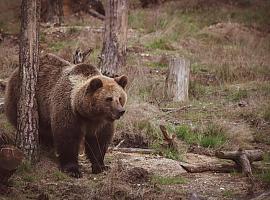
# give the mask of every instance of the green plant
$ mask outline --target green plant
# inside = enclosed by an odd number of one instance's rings
[[[231,190],[227,190],[223,191],[223,196],[226,197],[230,198],[234,196],[234,192]]]
[[[174,50],[173,49],[169,41],[162,38],[157,38],[159,39],[154,39],[153,41],[146,45],[147,48],[152,49],[170,50]]]
[[[239,90],[233,92],[233,93],[229,95],[229,98],[233,101],[239,101],[248,97],[248,93],[246,89],[241,89],[242,88],[238,89]]]
[[[62,171],[57,170],[53,172],[53,175],[57,181],[66,180],[68,177],[66,174],[61,172]]]
[[[21,166],[20,164],[17,170],[18,173],[21,174],[30,173],[33,169],[33,168],[30,162],[25,160],[25,161],[21,163]]]
[[[193,132],[187,125],[182,125],[180,126],[176,126],[175,130],[176,132],[176,134],[178,138],[183,140],[189,144],[194,144],[199,143],[199,139],[198,134]]]
[[[214,148],[218,147],[222,145],[226,142],[227,138],[226,139],[225,133],[222,127],[216,124],[212,123],[211,123],[209,124],[208,124],[205,130],[203,130],[202,136],[200,140],[200,145],[204,147],[207,147]]]
[[[168,177],[158,176],[156,175],[151,178],[151,182],[155,184],[166,185],[170,185],[183,184],[187,182],[184,178],[179,176],[172,177]]]

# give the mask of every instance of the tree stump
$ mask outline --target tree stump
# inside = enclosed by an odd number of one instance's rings
[[[128,15],[128,0],[107,0],[105,10],[106,15],[105,18],[105,27],[103,47],[101,55],[101,60],[99,64],[102,74],[112,77],[116,76],[120,68],[125,65],[126,61],[126,49],[127,37]]]
[[[169,64],[169,68],[168,73],[166,79],[165,91],[165,95],[170,99],[177,102],[182,101],[187,101],[188,99],[189,78],[190,68],[190,61],[183,58],[171,58]]]
[[[5,184],[13,173],[14,173],[17,168],[20,164],[23,158],[24,158],[23,154],[24,153],[15,147],[10,145],[4,145],[0,147],[0,182],[1,184]]]

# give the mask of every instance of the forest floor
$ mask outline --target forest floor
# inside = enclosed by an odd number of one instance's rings
[[[24,163],[12,178],[0,199],[197,199],[229,199],[250,199],[270,189],[270,33],[269,14],[270,4],[267,0],[245,1],[237,1],[233,4],[222,1],[211,1],[201,4],[197,1],[173,1],[151,8],[141,9],[136,3],[132,3],[129,18],[127,65],[122,71],[129,76],[127,112],[123,118],[118,121],[113,146],[124,140],[121,147],[149,148],[156,150],[157,154],[149,154],[121,153],[113,150],[106,155],[106,162],[112,169],[99,175],[91,174],[90,164],[83,155],[79,158],[84,178],[74,179],[59,171],[53,151],[42,151],[41,161],[34,167]],[[66,17],[64,24],[59,27],[42,23],[40,36],[41,54],[54,53],[67,60],[72,62],[72,55],[78,47],[84,50],[91,47],[95,51],[87,58],[86,63],[98,64],[98,59],[102,46],[103,22],[83,14]],[[206,172],[200,173],[187,173],[178,162],[186,162],[191,164],[221,162],[213,156],[213,152],[220,150],[237,150],[241,149],[261,149],[264,153],[264,160],[257,163],[264,170],[254,172],[255,184],[252,190],[248,178],[239,172],[223,173]],[[18,35],[19,28],[17,14],[10,14],[11,10],[6,9],[0,16],[0,78],[5,79],[18,65],[19,42]],[[184,103],[174,103],[165,98],[164,85],[170,57],[183,56],[191,61],[190,100]],[[165,125],[170,134],[176,134],[179,145],[178,152],[164,147],[162,135],[159,129],[160,124]],[[4,114],[0,114],[0,131],[12,135],[15,131],[6,120]],[[14,3],[18,7],[15,0],[11,0],[10,4]]]

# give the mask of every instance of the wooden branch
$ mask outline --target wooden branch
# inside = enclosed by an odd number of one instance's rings
[[[264,200],[268,199],[270,195],[270,191],[267,191],[254,198],[250,199],[251,200]]]
[[[160,129],[163,135],[164,141],[165,142],[166,142],[168,147],[171,148],[175,150],[177,150],[177,144],[175,140],[176,139],[176,135],[175,134],[171,135],[167,132],[166,127],[164,125],[160,125]]]
[[[239,167],[237,165],[231,164],[222,164],[218,163],[212,164],[205,164],[195,165],[181,162],[180,164],[184,169],[190,173],[199,173],[203,172],[210,171],[221,173],[228,173],[232,172],[236,170],[239,170]]]
[[[89,9],[85,9],[86,12],[92,16],[103,21],[105,20],[105,16],[103,15],[102,15],[96,11],[94,10],[90,7],[87,8]]]
[[[156,153],[156,151],[152,149],[148,149],[136,148],[109,148],[109,151],[115,151],[125,153],[134,153],[149,154]]]
[[[216,157],[223,159],[228,159],[232,160],[236,162],[239,160],[240,155],[245,154],[250,162],[259,161],[263,160],[263,152],[260,150],[244,150],[240,149],[237,151],[231,151],[223,152],[225,151],[216,152]]]
[[[118,149],[122,144],[125,140],[124,139],[120,141],[114,148],[114,149]]]

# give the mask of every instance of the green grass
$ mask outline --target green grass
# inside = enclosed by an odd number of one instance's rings
[[[235,102],[245,99],[248,97],[248,91],[245,89],[240,89],[242,88],[238,89],[235,91],[231,91],[231,92],[228,97],[229,99]]]
[[[184,178],[179,176],[173,177],[168,177],[158,176],[156,175],[152,177],[151,180],[152,183],[162,185],[170,185],[185,184],[187,182]]]
[[[57,170],[52,173],[54,174],[52,174],[55,180],[58,181],[66,180],[68,177],[66,174],[61,172],[62,171]]]
[[[33,182],[39,179],[38,174],[34,172],[34,169],[30,162],[26,161],[24,161],[18,168],[16,173],[20,176],[22,181],[29,182]]]
[[[182,140],[189,144],[197,144],[207,148],[217,148],[222,146],[227,140],[227,138],[223,129],[218,125],[211,123],[208,124],[208,125],[201,130],[197,130],[193,131],[186,125],[176,126],[175,130],[176,132],[177,137]]]
[[[223,191],[223,196],[228,198],[232,198],[234,196],[234,192],[231,190],[227,190]]]
[[[167,50],[173,50],[173,48],[170,43],[170,41],[163,38],[159,38],[155,39],[149,43],[145,45],[147,47],[145,48],[156,50],[154,49]]]
[[[270,153],[265,153],[263,157],[263,166],[265,166],[262,172],[258,174],[257,173],[257,177],[263,181],[264,182],[270,184]]]
[[[49,44],[48,46],[51,51],[56,52],[57,52],[63,49],[73,45],[77,42],[74,41],[59,41],[50,43]]]
[[[166,68],[168,65],[164,63],[158,62],[148,62],[145,64],[149,67],[154,68],[159,68],[157,69],[162,68]]]

